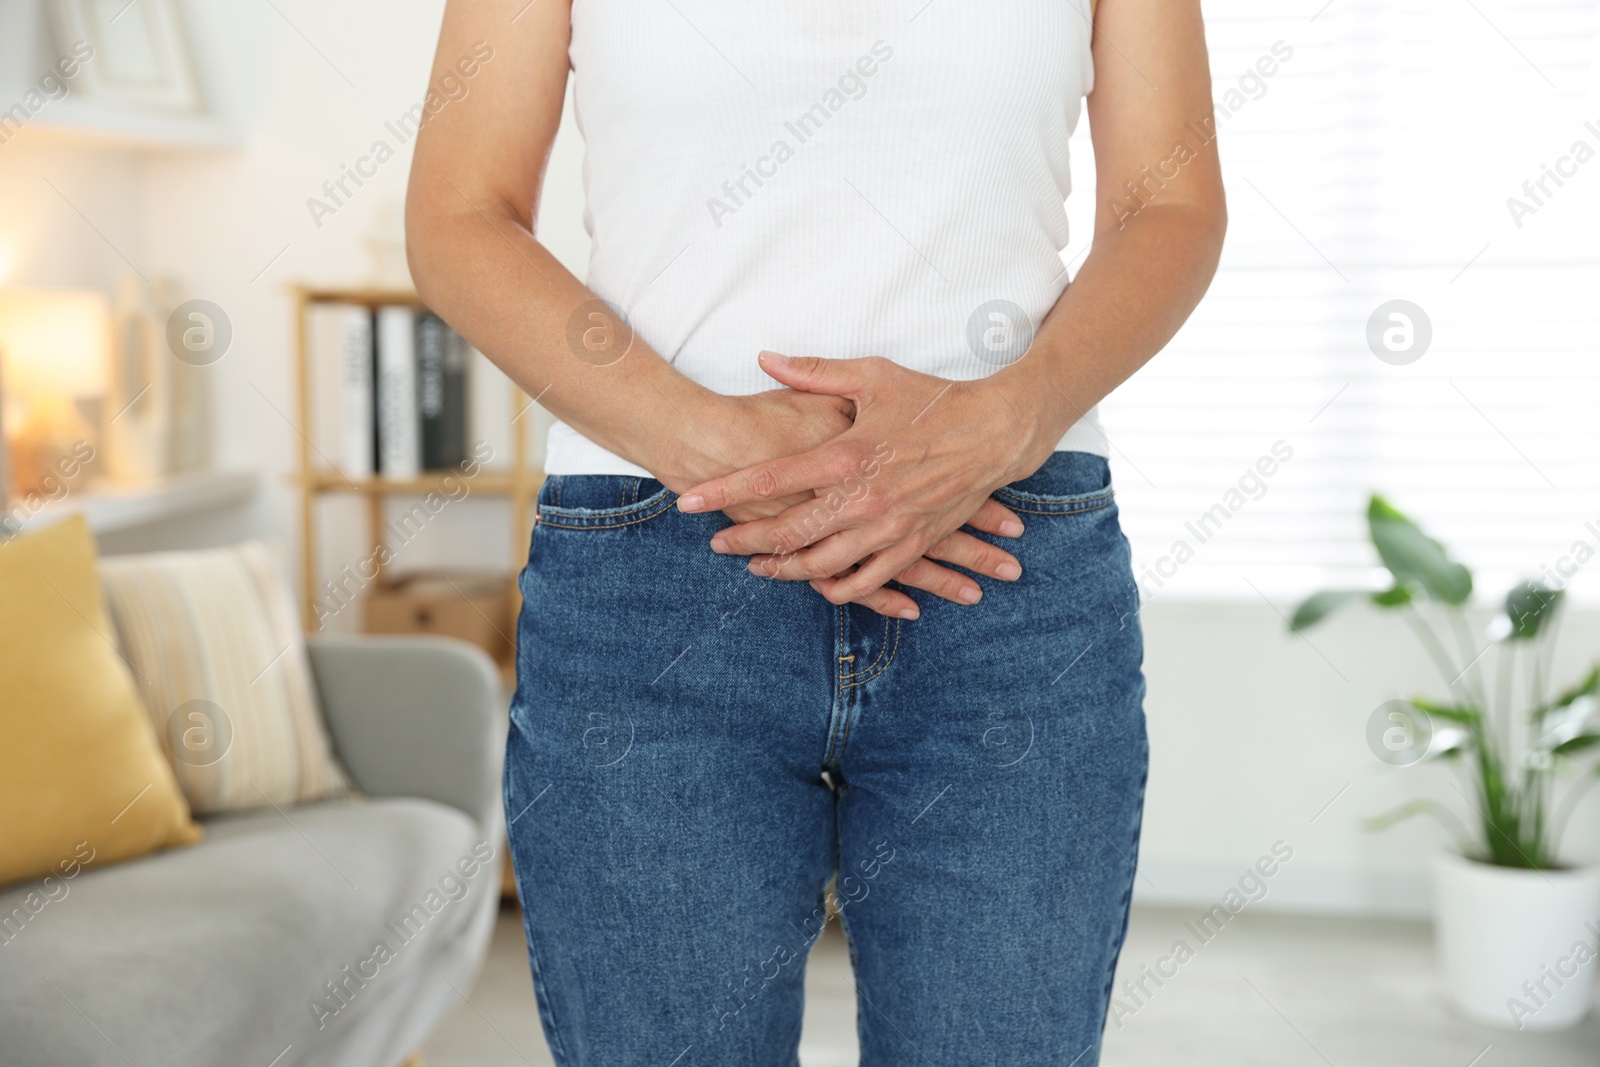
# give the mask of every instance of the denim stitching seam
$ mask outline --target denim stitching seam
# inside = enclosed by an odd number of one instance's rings
[[[1030,514],[1051,515],[1072,515],[1095,511],[1110,505],[1114,499],[1114,491],[1108,490],[1103,494],[1084,501],[1064,502],[1058,505],[1051,505],[1047,502],[1020,496],[1001,489],[996,491],[991,495],[998,499],[1002,498],[1012,510]],[[1034,507],[1023,506],[1028,504],[1039,505]]]
[[[675,502],[672,498],[663,502],[662,506],[647,514],[617,522],[563,523],[555,522],[541,514],[538,524],[554,528],[582,530],[589,529],[614,529],[636,524],[650,520],[671,509]],[[618,516],[605,516],[605,518],[622,518]],[[649,507],[647,501],[643,507]]]
[[[878,654],[872,662],[866,667],[853,672],[841,675],[841,679],[850,679],[867,673],[873,670],[883,658],[888,648],[890,640],[889,628],[891,623],[896,621],[888,617],[884,617],[884,632],[883,643]]]
[[[528,948],[531,970],[536,991],[536,1000],[552,1037],[550,1042],[552,1057],[559,1067],[564,1067],[573,1062],[566,1050],[562,1032],[556,1021],[554,1009],[548,984],[544,979],[543,969],[540,965],[538,954],[533,946],[533,937],[528,937]]]
[[[835,605],[835,620],[836,632],[834,653],[835,657],[836,688],[830,709],[827,743],[822,763],[824,767],[833,766],[839,757],[842,746],[838,737],[837,724],[841,714],[848,716],[847,700],[845,694],[849,687],[843,684],[844,678],[842,664],[847,662],[848,642],[846,638],[848,619],[843,605]]]
[[[901,630],[900,620],[896,619],[893,623],[893,641],[889,648],[887,661],[874,673],[858,681],[850,683],[843,688],[852,688],[866,684],[885,672],[892,663],[897,653]]]
[[[1109,1015],[1109,1008],[1114,992],[1114,985],[1117,962],[1126,940],[1132,894],[1138,874],[1137,862],[1134,860],[1134,872],[1130,877],[1120,900],[1121,922],[1112,937],[1110,957],[1104,984],[1105,1013]],[[1149,767],[1146,761],[1137,793],[1130,847],[1134,856],[1137,856],[1142,827],[1142,810],[1148,782]]]

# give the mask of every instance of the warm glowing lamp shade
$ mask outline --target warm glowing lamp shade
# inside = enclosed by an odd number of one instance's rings
[[[0,380],[8,393],[33,403],[52,399],[78,399],[103,395],[106,390],[107,362],[110,339],[109,301],[102,293],[89,291],[45,290],[11,290],[0,292]]]
[[[99,292],[8,289],[0,293],[0,421],[4,427],[4,452],[9,452],[10,488],[20,495],[36,493],[52,497],[60,487],[59,476],[92,451],[95,429],[84,416],[94,406],[78,403],[105,396],[110,330],[109,300]]]

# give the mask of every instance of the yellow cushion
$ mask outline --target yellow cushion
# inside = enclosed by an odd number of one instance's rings
[[[56,873],[90,855],[92,867],[199,840],[200,834],[145,714],[131,673],[119,654],[104,605],[92,534],[82,517],[73,517],[43,530],[0,542],[0,883]]]

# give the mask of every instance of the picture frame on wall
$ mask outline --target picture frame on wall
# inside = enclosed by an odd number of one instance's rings
[[[58,46],[67,47],[84,40],[94,48],[93,60],[83,63],[78,87],[100,103],[133,111],[169,113],[199,113],[203,106],[179,0],[50,0],[50,12]]]

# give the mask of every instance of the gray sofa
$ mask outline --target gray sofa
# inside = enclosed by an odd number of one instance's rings
[[[14,918],[0,946],[0,1062],[7,1067],[192,1067],[398,1066],[469,992],[484,956],[498,907],[503,844],[499,777],[505,726],[499,677],[481,650],[447,638],[328,638],[311,642],[311,660],[334,744],[362,797],[207,819],[202,843],[105,868],[90,867],[55,889],[55,898],[19,923]],[[0,888],[0,919],[11,915],[38,880]]]

